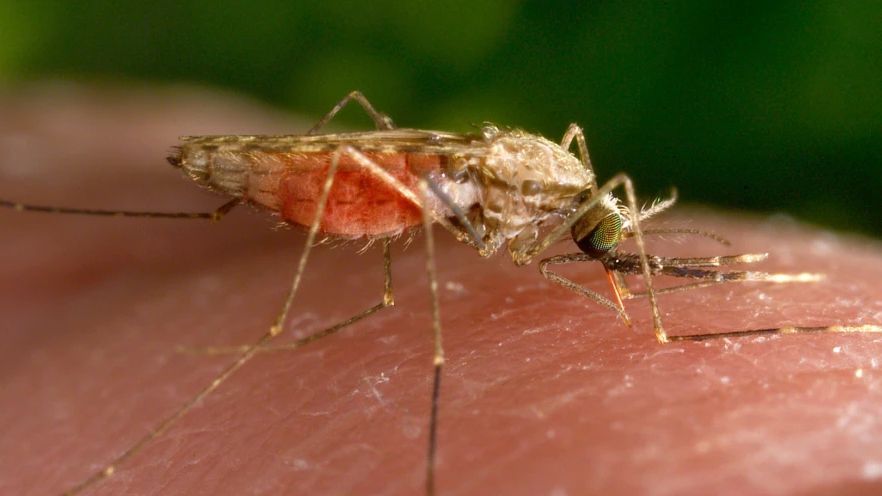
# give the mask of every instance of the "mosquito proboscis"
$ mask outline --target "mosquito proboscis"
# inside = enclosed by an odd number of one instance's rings
[[[347,95],[304,135],[256,136],[187,136],[167,160],[195,182],[227,197],[227,201],[213,212],[177,213],[104,210],[41,206],[0,199],[0,206],[16,211],[107,216],[199,219],[219,221],[235,206],[249,203],[279,215],[286,223],[307,228],[307,235],[288,294],[273,324],[256,342],[242,346],[205,348],[196,352],[218,354],[231,353],[239,355],[202,390],[123,453],[66,493],[75,494],[111,476],[119,465],[161,435],[259,352],[303,347],[393,305],[390,245],[401,233],[421,228],[425,235],[426,268],[432,305],[433,377],[426,460],[426,494],[435,493],[435,460],[444,356],[432,224],[438,224],[486,258],[505,246],[515,265],[531,264],[562,238],[571,237],[581,252],[538,259],[540,273],[548,280],[601,304],[630,325],[623,300],[645,296],[649,303],[655,336],[659,343],[746,335],[821,332],[882,332],[882,327],[870,325],[811,327],[801,326],[740,330],[723,333],[669,336],[663,326],[656,295],[739,281],[779,283],[817,282],[822,276],[813,273],[777,274],[754,271],[720,271],[718,267],[759,262],[768,256],[763,253],[705,257],[674,258],[651,255],[646,252],[644,236],[667,233],[703,236],[727,244],[723,237],[695,229],[642,229],[641,223],[673,206],[677,195],[640,209],[631,179],[621,172],[600,186],[597,181],[581,127],[571,123],[559,144],[523,131],[486,125],[474,134],[396,128],[389,117],[379,112],[357,91]],[[337,324],[284,346],[271,342],[283,332],[311,252],[320,237],[379,240],[383,249],[384,290],[380,302]],[[610,283],[612,299],[550,270],[556,265],[591,261],[602,263]],[[319,134],[341,109],[354,100],[374,121],[376,131],[328,134]],[[652,286],[656,274],[685,278],[694,282],[662,289]],[[642,291],[631,291],[622,276],[631,274],[643,277]],[[637,253],[625,253],[619,245],[626,237],[635,239]],[[624,189],[624,202],[611,193],[618,188]]]

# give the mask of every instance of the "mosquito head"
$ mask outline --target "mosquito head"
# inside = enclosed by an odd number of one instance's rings
[[[595,209],[595,211],[590,211],[572,226],[571,232],[573,239],[579,248],[585,253],[594,258],[600,258],[618,245],[622,238],[623,219],[617,211],[611,211],[604,209]]]

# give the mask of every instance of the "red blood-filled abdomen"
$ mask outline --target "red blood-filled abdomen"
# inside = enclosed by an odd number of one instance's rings
[[[421,224],[421,210],[396,191],[368,172],[351,157],[342,156],[324,212],[320,226],[322,233],[348,238],[384,236],[397,234],[409,227]],[[330,166],[330,153],[313,153],[287,157],[290,166],[282,174],[277,192],[277,199],[281,215],[287,222],[307,227],[314,221],[318,201]],[[366,153],[368,157],[414,191],[419,175],[437,168],[440,163],[440,157],[432,155],[395,153]]]

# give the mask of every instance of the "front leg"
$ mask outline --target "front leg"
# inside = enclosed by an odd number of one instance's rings
[[[548,265],[553,265],[591,261],[595,260],[588,255],[583,253],[574,253],[551,257],[541,260],[539,264],[540,273],[547,279],[563,287],[588,298],[601,305],[616,312],[626,325],[631,326],[631,321],[624,307],[619,291],[612,278],[615,272],[607,270],[607,274],[613,286],[614,293],[616,297],[616,303],[610,300],[602,295],[548,269]]]
[[[591,175],[591,186],[594,191],[599,187],[596,180],[596,175],[593,168],[588,151],[587,145],[582,128],[575,123],[571,123],[564,135],[561,142],[561,147],[568,151],[571,146],[574,139],[576,141],[581,161],[584,166]]]

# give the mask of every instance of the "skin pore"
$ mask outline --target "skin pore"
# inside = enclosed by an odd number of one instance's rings
[[[441,392],[437,481],[438,494],[855,494],[882,490],[882,368],[882,338],[877,334],[827,334],[737,338],[660,345],[655,341],[645,300],[625,302],[634,322],[629,329],[609,311],[542,279],[535,265],[517,268],[503,255],[484,260],[435,229],[446,362]],[[249,343],[267,330],[282,303],[305,238],[301,231],[274,228],[274,221],[263,213],[240,207],[221,222],[55,216],[1,211],[0,344],[0,494],[57,494],[97,471],[208,383],[233,357],[180,354],[175,348]],[[432,342],[422,236],[406,248],[398,241],[391,254],[396,306],[300,350],[259,355],[163,435],[88,494],[420,494],[423,485],[430,388]],[[191,90],[138,91],[47,87],[1,96],[0,169],[4,198],[66,206],[208,212],[225,201],[190,184],[162,160],[179,134],[295,132],[309,127],[241,101]],[[695,238],[649,240],[650,252],[674,256],[771,252],[758,270],[826,273],[826,281],[812,284],[734,284],[659,297],[670,335],[791,325],[876,324],[882,323],[882,250],[877,243],[803,227],[783,219],[753,218],[678,207],[650,225],[706,228],[733,240],[732,248]],[[380,244],[359,255],[357,244],[314,249],[283,342],[322,329],[379,302],[383,287]],[[561,273],[608,295],[602,267],[597,263],[560,268]],[[596,164],[602,176],[619,172],[612,165]],[[561,243],[554,252],[579,251],[570,243]]]

